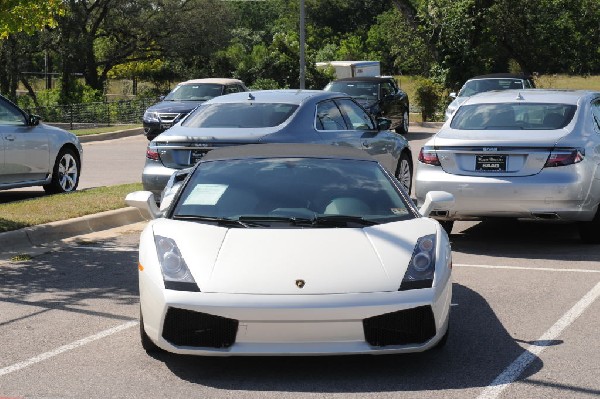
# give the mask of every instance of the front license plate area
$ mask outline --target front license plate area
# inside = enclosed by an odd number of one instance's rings
[[[190,162],[191,166],[195,164],[203,158],[203,156],[209,151],[206,149],[196,149],[191,151]]]
[[[170,128],[172,125],[172,123],[160,123],[160,127],[162,130],[166,130]]]
[[[489,172],[499,172],[506,171],[506,155],[476,155],[476,171]]]

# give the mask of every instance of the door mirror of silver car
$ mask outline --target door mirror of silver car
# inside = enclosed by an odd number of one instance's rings
[[[425,200],[423,204],[419,210],[420,214],[426,217],[434,210],[448,210],[454,203],[454,196],[450,193],[443,191],[431,191],[426,194]]]
[[[389,119],[381,117],[380,117],[378,118],[377,119],[377,124],[378,130],[382,131],[383,130],[389,130],[391,127],[392,121]]]
[[[40,121],[41,118],[39,116],[35,115],[29,115],[28,117],[28,121],[27,121],[29,126],[35,126],[39,125]]]
[[[156,201],[153,193],[149,191],[137,191],[135,192],[129,193],[126,197],[125,201],[127,205],[134,207],[138,209],[142,212],[143,216],[149,219],[155,219],[161,217],[162,213],[156,204]]]
[[[458,97],[457,96],[457,95],[455,92],[451,92],[449,95],[449,97],[454,98]]]

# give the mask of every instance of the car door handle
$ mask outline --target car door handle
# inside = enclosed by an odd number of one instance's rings
[[[15,140],[15,136],[11,134],[12,135],[7,135],[6,134],[5,139],[9,141],[13,141]]]

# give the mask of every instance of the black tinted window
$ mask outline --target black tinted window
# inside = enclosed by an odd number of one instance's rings
[[[576,110],[576,105],[569,104],[511,103],[503,103],[499,104],[476,104],[460,106],[451,122],[451,128],[465,130],[500,130],[504,129],[517,130],[551,130],[563,128],[570,123]]]
[[[287,120],[294,112],[298,106],[294,104],[266,103],[258,103],[249,102],[245,103],[226,103],[206,104],[200,107],[181,124],[186,127],[211,128],[225,128],[229,127],[238,128],[262,128],[278,126]]]

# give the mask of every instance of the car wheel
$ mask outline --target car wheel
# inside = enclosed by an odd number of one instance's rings
[[[75,152],[75,151],[69,148],[64,148],[59,153],[56,159],[53,169],[51,182],[43,187],[46,192],[50,194],[70,192],[75,191],[78,185],[81,166],[79,163],[79,158]]]
[[[408,110],[404,110],[402,119],[402,123],[398,126],[397,126],[395,130],[396,132],[405,135],[403,134],[408,134],[409,128],[409,114]]]
[[[408,194],[410,194],[411,190],[413,173],[413,167],[412,162],[409,156],[406,152],[403,152],[400,157],[395,175]]]
[[[600,204],[594,218],[588,222],[579,222],[579,232],[580,238],[584,243],[591,244],[600,244]]]
[[[140,324],[139,322],[140,330],[140,339],[142,347],[147,353],[159,353],[164,351],[154,343],[148,336],[145,332],[143,318],[142,313],[140,308]]]
[[[454,222],[454,220],[440,220],[439,222],[448,235],[450,235],[453,228]]]

